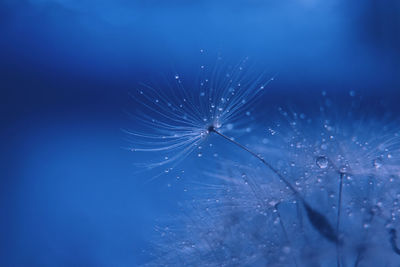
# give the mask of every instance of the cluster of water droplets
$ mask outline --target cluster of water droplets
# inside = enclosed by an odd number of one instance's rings
[[[201,178],[196,187],[183,186],[183,190],[190,199],[179,217],[181,228],[176,231],[178,223],[156,228],[160,238],[157,247],[161,249],[150,266],[333,266],[332,262],[345,266],[378,266],[381,255],[387,260],[386,266],[394,266],[399,262],[400,252],[397,246],[397,234],[400,217],[400,131],[383,121],[369,118],[365,121],[352,116],[352,112],[341,114],[329,114],[336,109],[327,92],[323,91],[318,113],[296,112],[280,107],[275,110],[277,115],[268,114],[271,120],[267,123],[250,127],[249,122],[254,121],[253,101],[272,79],[246,79],[247,72],[242,61],[237,67],[213,70],[205,64],[200,65],[200,78],[192,88],[185,85],[185,76],[179,73],[173,74],[171,87],[158,89],[147,85],[133,97],[144,107],[138,120],[149,132],[128,131],[132,139],[132,151],[154,153],[159,160],[155,163],[146,163],[148,167],[162,167],[166,176],[173,175],[178,183],[189,173],[176,165],[189,156],[194,155],[192,166],[198,167],[200,162],[208,162],[206,171],[196,175]],[[208,138],[212,134],[209,127],[229,135],[229,139],[239,141],[273,167],[268,169],[244,151],[229,149],[217,150]],[[351,89],[347,95],[356,103],[359,95]],[[174,188],[174,181],[168,181],[167,188]],[[188,167],[192,176],[195,168]],[[213,72],[218,73],[218,79],[212,76]],[[279,175],[288,180],[286,185]]]
[[[198,187],[201,197],[190,201],[191,215],[181,218],[184,222],[183,236],[171,238],[179,243],[170,250],[166,249],[164,256],[153,262],[173,266],[177,264],[212,266],[309,266],[313,265],[336,266],[337,262],[344,266],[376,266],[380,264],[380,255],[384,255],[387,266],[396,266],[399,260],[397,241],[398,222],[400,218],[400,144],[399,130],[394,127],[385,127],[385,122],[370,119],[366,121],[345,113],[339,120],[334,120],[339,116],[328,116],[333,104],[324,91],[319,115],[291,112],[281,108],[277,109],[278,116],[267,127],[239,139],[273,166],[286,177],[302,197],[332,225],[332,229],[318,229],[307,216],[308,208],[273,172],[266,170],[255,161],[249,159],[247,154],[235,154],[231,160],[219,157],[220,163],[218,169],[206,173],[212,179]],[[338,241],[333,243],[320,233],[324,231],[334,231]],[[209,147],[200,147],[196,156],[203,157],[203,151]],[[356,98],[356,91],[349,91],[349,97]],[[229,130],[235,129],[234,125],[223,124]],[[224,98],[220,103],[230,102],[229,98]],[[251,116],[251,112],[244,111],[244,116]],[[217,106],[210,105],[211,110],[218,110]],[[183,261],[177,263],[177,257]]]

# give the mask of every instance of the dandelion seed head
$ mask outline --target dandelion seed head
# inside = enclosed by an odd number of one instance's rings
[[[149,266],[328,266],[339,259],[343,266],[379,266],[382,254],[388,267],[398,264],[398,244],[396,235],[400,218],[400,130],[386,121],[370,117],[364,118],[352,112],[341,114],[330,114],[336,107],[326,90],[322,92],[323,99],[317,109],[321,114],[310,114],[304,110],[294,113],[292,109],[278,108],[276,116],[269,114],[270,121],[261,125],[249,125],[256,113],[252,105],[265,86],[260,80],[245,78],[246,68],[239,66],[229,70],[216,70],[218,80],[206,70],[212,69],[201,65],[200,70],[204,72],[195,86],[187,86],[185,76],[180,73],[171,75],[172,85],[164,88],[145,86],[137,94],[140,107],[135,115],[138,123],[136,130],[128,131],[135,151],[153,153],[157,158],[155,163],[145,163],[145,167],[152,168],[162,166],[166,174],[171,175],[175,164],[192,154],[197,161],[209,160],[215,162],[215,168],[200,174],[199,181],[184,189],[189,198],[182,213],[175,217],[182,222],[158,228],[157,257]],[[232,159],[227,160],[223,150],[218,153],[206,153],[214,147],[204,143],[217,131],[221,133],[241,133],[236,138],[254,153],[252,158],[239,154]],[[257,157],[274,167],[267,170],[260,168]],[[277,173],[287,178],[288,184],[277,177]],[[354,100],[356,94],[350,91],[347,96]],[[234,140],[234,134],[226,140]],[[342,254],[338,257],[338,247]]]
[[[170,164],[175,165],[187,157],[200,145],[204,142],[210,134],[216,130],[223,132],[235,130],[234,124],[245,132],[250,133],[252,128],[241,126],[247,124],[254,102],[264,88],[271,80],[262,75],[256,77],[246,69],[243,62],[232,68],[217,67],[208,73],[206,68],[202,67],[202,73],[199,83],[195,85],[185,83],[182,75],[177,73],[173,75],[174,79],[161,87],[143,85],[138,94],[133,94],[132,98],[137,102],[137,110],[133,116],[136,126],[126,131],[129,137],[129,141],[136,152],[150,153],[155,152],[158,156],[168,152],[169,156],[162,156],[160,161],[144,162],[141,166],[147,168],[153,168]],[[211,74],[225,71],[227,75],[224,80]]]
[[[378,119],[347,116],[328,116],[325,108],[322,115],[289,112],[281,109],[278,116],[260,134],[256,131],[242,140],[286,176],[316,210],[322,211],[326,219],[335,223],[338,210],[342,210],[338,239],[343,240],[341,244],[343,265],[354,265],[358,259],[358,266],[378,266],[383,254],[388,266],[397,266],[399,257],[395,252],[399,242],[394,240],[394,229],[398,229],[400,217],[400,141],[396,125],[385,127],[390,123]],[[270,172],[257,168],[251,160],[239,154],[231,161],[222,158],[220,167],[203,175],[202,179],[209,177],[211,182],[200,183],[197,189],[201,191],[195,203],[191,202],[189,216],[182,218],[182,228],[178,232],[180,236],[169,235],[165,240],[164,253],[157,263],[179,265],[178,258],[188,265],[217,266],[330,266],[336,263],[335,244],[330,243],[314,230],[306,215],[306,210],[301,207],[301,202]],[[338,204],[340,178],[343,182],[342,203]],[[185,240],[185,246],[179,245],[181,240]],[[321,219],[314,214],[314,220]]]

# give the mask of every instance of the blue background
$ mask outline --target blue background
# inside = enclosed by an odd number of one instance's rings
[[[353,90],[365,97],[365,101],[382,100],[381,105],[397,112],[400,93],[400,2],[395,0],[368,0],[356,1],[334,0],[218,0],[185,1],[181,0],[96,0],[2,0],[0,4],[0,115],[1,121],[0,180],[0,265],[5,266],[134,266],[147,260],[147,254],[141,251],[149,247],[156,219],[162,218],[177,209],[177,202],[182,196],[182,188],[168,188],[168,179],[160,179],[150,182],[147,174],[137,174],[134,166],[135,156],[123,149],[126,143],[121,129],[132,123],[124,111],[135,111],[134,103],[127,95],[141,82],[153,81],[163,74],[173,73],[176,69],[188,72],[186,80],[196,73],[200,49],[204,49],[208,59],[215,59],[219,53],[229,60],[237,61],[246,56],[252,61],[278,75],[267,98],[273,103],[313,102],[323,89],[339,96]]]

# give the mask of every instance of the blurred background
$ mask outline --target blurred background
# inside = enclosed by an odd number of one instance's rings
[[[1,0],[0,5],[0,105],[1,130],[0,169],[0,266],[136,266],[148,260],[146,253],[156,220],[176,211],[178,202],[184,190],[168,187],[168,178],[149,182],[149,174],[138,174],[134,166],[135,156],[122,148],[127,144],[121,129],[135,122],[130,120],[125,111],[135,111],[135,102],[129,98],[129,91],[135,90],[140,82],[153,82],[162,75],[182,70],[188,73],[186,79],[196,76],[200,60],[213,61],[219,55],[231,61],[238,61],[247,56],[253,62],[274,74],[278,73],[267,97],[273,103],[292,103],[302,99],[313,102],[323,90],[332,95],[354,91],[368,102],[378,101],[380,106],[397,114],[400,95],[400,2],[396,0],[362,0],[356,1],[334,0],[201,0],[195,1],[167,0]]]

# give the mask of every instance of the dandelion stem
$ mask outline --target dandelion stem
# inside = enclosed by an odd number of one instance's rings
[[[338,201],[337,224],[336,222],[336,232],[339,236],[340,225],[341,211],[342,193],[343,183],[343,178],[345,174],[346,173],[340,172],[339,192]],[[341,265],[340,259],[341,257],[340,245],[338,241],[336,244],[337,260],[337,266],[340,267]]]
[[[392,249],[396,254],[400,255],[400,250],[398,246],[397,245],[397,231],[393,228],[392,227],[389,231],[390,237],[390,243],[392,247]]]
[[[315,229],[323,236],[330,241],[335,243],[339,242],[336,231],[331,225],[325,216],[312,208],[305,200],[300,194],[282,174],[264,159],[260,156],[249,149],[245,146],[233,140],[227,136],[218,131],[212,126],[208,127],[208,132],[213,132],[246,151],[259,160],[279,177],[281,181],[285,183],[285,184],[294,194],[302,203],[307,213],[308,218]]]
[[[213,132],[220,136],[239,147],[246,151],[259,160],[272,171],[279,177],[282,182],[284,182],[287,187],[303,202],[305,202],[303,198],[299,193],[282,174],[264,159],[260,156],[249,149],[245,146],[233,140],[227,136],[218,131],[213,127],[209,127],[208,130],[209,132]]]
[[[283,223],[280,213],[279,208],[279,204],[281,203],[279,203],[275,205],[275,210],[276,208],[278,219],[279,217],[279,222],[285,237],[287,243],[290,247],[292,250],[292,244],[288,236],[286,228]],[[293,261],[296,267],[298,266],[296,259],[293,253],[292,255]]]

